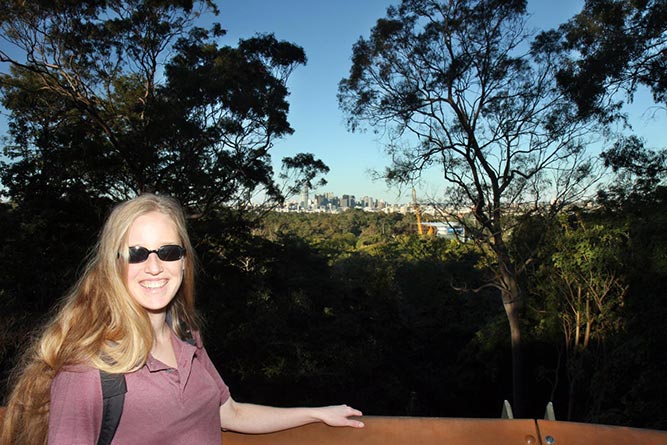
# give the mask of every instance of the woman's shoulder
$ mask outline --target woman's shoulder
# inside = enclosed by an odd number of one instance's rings
[[[51,384],[51,396],[49,418],[49,443],[94,443],[95,439],[99,433],[102,415],[102,390],[99,370],[93,367],[84,365],[69,365],[62,368],[56,375]]]
[[[71,373],[80,374],[95,374],[95,373],[99,374],[99,369],[96,368],[90,365],[82,364],[73,364],[69,365],[64,365],[61,369],[56,375],[63,374]]]
[[[51,393],[52,397],[65,394],[69,397],[95,397],[101,394],[101,382],[99,369],[86,365],[67,365],[58,371],[51,384]]]

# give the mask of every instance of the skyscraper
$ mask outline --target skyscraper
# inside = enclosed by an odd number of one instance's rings
[[[309,191],[308,186],[305,182],[302,187],[300,205],[302,209],[308,209],[309,207]]]

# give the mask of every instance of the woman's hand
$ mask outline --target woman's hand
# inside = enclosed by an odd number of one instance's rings
[[[362,412],[346,405],[338,405],[336,406],[318,407],[320,420],[330,426],[339,427],[349,427],[360,428],[364,427],[364,423],[358,420],[350,419],[350,417],[358,417],[362,416]]]

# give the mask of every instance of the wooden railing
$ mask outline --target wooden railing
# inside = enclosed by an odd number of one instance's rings
[[[365,428],[361,429],[328,427],[322,424],[312,424],[275,433],[251,435],[228,432],[222,432],[222,445],[388,445],[433,445],[437,444],[460,445],[486,444],[505,445],[667,445],[667,431],[663,431],[546,420],[520,419],[475,419],[396,417],[364,417]],[[0,406],[0,424],[4,413],[4,408]]]
[[[365,429],[334,428],[319,424],[312,424],[297,428],[276,433],[260,435],[249,435],[227,432],[222,432],[222,445],[344,445],[348,444],[369,445],[476,445],[480,444],[511,445],[667,445],[667,432],[659,431],[566,422],[526,419],[468,419],[446,418],[370,417],[364,417]]]

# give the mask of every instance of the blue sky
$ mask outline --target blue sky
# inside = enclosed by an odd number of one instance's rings
[[[327,1],[290,0],[276,1],[250,0],[218,0],[221,13],[218,19],[227,31],[226,44],[233,45],[241,38],[250,37],[256,33],[274,33],[278,39],[289,41],[303,47],[308,59],[307,66],[296,68],[289,81],[290,123],[295,130],[294,134],[277,142],[271,152],[277,167],[282,158],[300,152],[310,152],[327,164],[331,170],[327,177],[328,184],[317,191],[354,195],[358,198],[367,195],[393,202],[398,201],[396,192],[387,190],[384,183],[371,181],[368,169],[380,169],[387,164],[387,158],[372,134],[352,134],[347,131],[336,98],[338,83],[348,72],[351,65],[352,46],[360,36],[367,36],[377,19],[383,17],[390,2],[386,0],[349,0]]]
[[[239,38],[246,38],[258,33],[274,33],[278,39],[287,40],[303,47],[308,58],[308,64],[295,70],[288,84],[291,93],[289,120],[296,133],[277,142],[271,154],[276,164],[284,157],[300,152],[310,152],[325,162],[332,170],[327,176],[328,184],[316,192],[332,192],[337,195],[352,194],[358,198],[367,195],[390,202],[407,202],[411,200],[411,193],[387,188],[385,182],[372,180],[369,170],[383,170],[390,160],[384,152],[381,144],[372,133],[352,134],[347,131],[342,113],[339,109],[336,96],[339,81],[347,76],[351,63],[352,46],[360,36],[367,37],[378,18],[384,17],[388,6],[399,2],[390,0],[340,0],[336,1],[288,0],[276,1],[254,0],[217,0],[222,14],[217,18],[228,32],[223,44],[235,45]],[[532,28],[550,29],[564,22],[582,9],[584,0],[528,0]],[[646,108],[650,98],[640,92],[635,101],[627,110],[633,117],[633,127],[658,149],[664,146],[660,121],[665,119],[665,111]],[[421,191],[424,195],[437,194],[443,183],[434,174],[431,182],[424,185]]]
[[[235,45],[239,38],[246,38],[258,33],[274,33],[278,39],[290,41],[303,47],[308,58],[308,64],[294,71],[288,85],[291,95],[289,121],[296,132],[276,143],[272,153],[275,161],[299,152],[312,152],[332,169],[326,178],[329,183],[317,192],[332,192],[337,195],[352,194],[359,198],[366,195],[392,202],[406,202],[411,200],[411,192],[388,189],[383,181],[373,181],[369,173],[371,169],[382,170],[390,161],[372,133],[352,134],[347,131],[342,113],[339,109],[336,96],[339,81],[347,76],[351,63],[352,46],[360,36],[367,37],[378,18],[385,17],[387,7],[398,2],[389,0],[342,0],[334,1],[290,0],[275,1],[255,0],[217,0],[222,14],[217,18],[228,32],[223,43]],[[528,7],[534,28],[549,29],[565,21],[581,9],[584,0],[529,0]],[[424,193],[432,193],[427,184]]]

